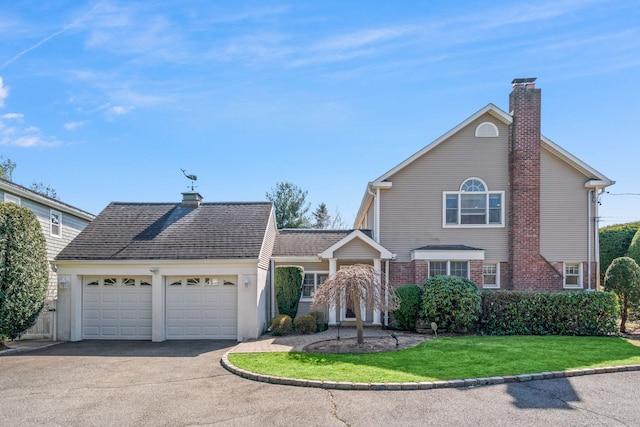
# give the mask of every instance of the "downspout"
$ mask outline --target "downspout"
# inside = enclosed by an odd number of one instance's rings
[[[597,203],[598,198],[600,193],[604,192],[604,189],[598,189],[596,195],[596,202],[594,206],[595,210],[593,219],[595,227],[594,228],[595,257],[597,266],[596,271],[596,290],[600,290],[600,257],[599,234],[599,216],[598,209],[599,203]]]
[[[380,242],[379,235],[379,213],[380,209],[379,202],[380,189],[378,187],[375,194],[370,189],[370,183],[367,187],[367,193],[374,197],[374,225],[373,230],[374,236],[374,240],[379,243]]]
[[[270,295],[270,309],[271,315],[269,318],[269,320],[275,317],[275,309],[276,305],[275,298],[275,282],[274,284],[275,278],[275,262],[272,258],[270,261],[270,285],[269,289]]]
[[[592,256],[592,227],[593,229],[592,220],[592,205],[593,189],[588,191],[588,266],[587,264],[588,270],[588,291],[592,290],[591,284],[592,278],[592,273],[591,275],[592,268],[591,264]]]
[[[389,260],[385,260],[385,305],[387,308],[389,304]],[[388,327],[389,325],[389,312],[388,308],[385,311],[385,326]]]

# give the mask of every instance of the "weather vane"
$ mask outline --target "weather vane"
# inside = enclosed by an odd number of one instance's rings
[[[198,187],[194,185],[194,182],[197,181],[197,176],[193,174],[189,174],[189,176],[186,172],[186,170],[181,168],[180,170],[183,172],[184,176],[190,180],[191,180],[191,191],[194,191],[194,188]]]

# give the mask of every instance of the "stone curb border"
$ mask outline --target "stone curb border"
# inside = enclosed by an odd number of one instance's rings
[[[500,376],[481,378],[458,379],[443,381],[419,382],[387,383],[369,383],[308,380],[292,378],[278,377],[260,374],[238,368],[228,360],[228,354],[233,351],[227,351],[222,357],[220,363],[225,369],[234,374],[246,379],[272,384],[343,390],[377,390],[386,391],[409,390],[422,390],[446,388],[474,387],[499,384],[525,382],[535,380],[559,378],[630,371],[640,371],[640,364],[608,367],[590,368],[508,376]]]

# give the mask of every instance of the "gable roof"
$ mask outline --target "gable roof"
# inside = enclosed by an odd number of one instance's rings
[[[92,221],[95,217],[95,215],[53,198],[44,195],[25,187],[4,179],[0,178],[0,190],[38,203],[61,212],[72,215],[87,221]]]
[[[489,114],[507,125],[511,125],[513,120],[512,116],[491,103],[484,107],[438,138],[430,143],[408,158],[373,181],[368,184],[355,220],[356,225],[362,221],[370,204],[373,199],[373,195],[368,190],[371,188],[389,188],[391,183],[387,181],[388,179],[420,158],[485,114]],[[541,135],[541,147],[547,150],[568,164],[582,173],[587,177],[595,180],[602,181],[603,188],[616,183],[600,172],[585,163],[549,139]]]
[[[308,229],[283,229],[278,231],[278,233],[273,253],[273,257],[317,257],[321,253],[346,237],[355,230],[330,230]],[[369,237],[371,237],[371,230],[359,230]]]
[[[182,207],[180,203],[122,203],[114,202],[109,205],[57,256],[56,260],[189,260],[216,259],[258,259],[272,209],[271,202],[241,203],[203,203],[198,208]]]
[[[334,252],[341,248],[353,240],[358,239],[380,253],[380,259],[391,259],[395,256],[388,250],[371,238],[371,236],[365,234],[360,230],[354,230],[348,235],[321,253],[322,258],[334,258]]]

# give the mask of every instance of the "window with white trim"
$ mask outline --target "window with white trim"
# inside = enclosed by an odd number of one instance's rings
[[[54,210],[50,210],[50,235],[52,236],[61,237],[62,233],[62,226],[61,221],[62,217],[60,212]]]
[[[21,200],[19,197],[6,193],[4,193],[4,202],[10,203],[14,203],[18,205],[21,205]]]
[[[305,300],[309,301],[312,300],[317,290],[328,277],[330,275],[326,272],[305,272],[302,290],[301,300]]]
[[[564,288],[583,288],[582,271],[582,263],[564,263]]]
[[[499,137],[499,131],[497,127],[494,123],[488,122],[484,122],[479,124],[476,128],[475,133],[475,137],[483,138],[494,137]]]
[[[457,276],[467,278],[469,278],[469,261],[449,261],[429,261],[429,277],[434,277],[440,275],[444,275]]]
[[[485,182],[478,178],[470,178],[464,181],[457,192],[443,192],[443,227],[504,227],[504,191],[489,191]]]
[[[500,288],[500,263],[483,263],[483,288],[492,289],[496,289]]]

